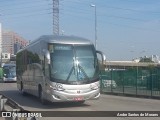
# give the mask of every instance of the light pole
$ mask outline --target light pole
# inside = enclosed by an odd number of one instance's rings
[[[97,50],[97,16],[96,5],[92,4],[90,6],[95,8],[95,47]]]
[[[0,62],[0,67],[2,67],[2,31],[1,22],[0,24],[0,60],[1,64]],[[0,15],[1,17],[1,13]]]

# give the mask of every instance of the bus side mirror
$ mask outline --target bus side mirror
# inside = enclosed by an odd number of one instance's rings
[[[104,66],[106,63],[106,57],[101,51],[97,51],[95,52],[101,55],[102,63]]]
[[[50,64],[50,52],[48,50],[44,49],[43,48],[43,52],[48,64]]]

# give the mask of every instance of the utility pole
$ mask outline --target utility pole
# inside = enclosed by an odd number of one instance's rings
[[[59,0],[53,0],[53,35],[59,35]]]
[[[2,67],[2,31],[1,22],[0,25],[0,67]]]
[[[94,7],[95,9],[95,47],[97,50],[97,14],[96,5],[92,4],[91,3],[91,7]]]

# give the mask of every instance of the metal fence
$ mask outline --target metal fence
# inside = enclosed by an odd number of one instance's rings
[[[107,71],[101,71],[100,75],[101,81],[101,92],[105,93],[118,94],[126,95],[143,96],[155,98],[160,98],[160,68],[158,67],[151,66],[145,67],[137,67],[133,66],[135,67],[124,67],[108,69]]]

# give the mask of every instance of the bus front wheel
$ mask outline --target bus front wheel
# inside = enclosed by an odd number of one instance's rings
[[[39,97],[40,101],[44,106],[46,104],[46,100],[44,98],[44,94],[41,86],[39,86],[39,91],[38,89],[39,93]]]
[[[85,102],[85,100],[81,101],[78,101],[75,103],[80,104],[84,104]]]
[[[22,95],[25,95],[23,84],[21,81],[20,87],[20,91]]]

